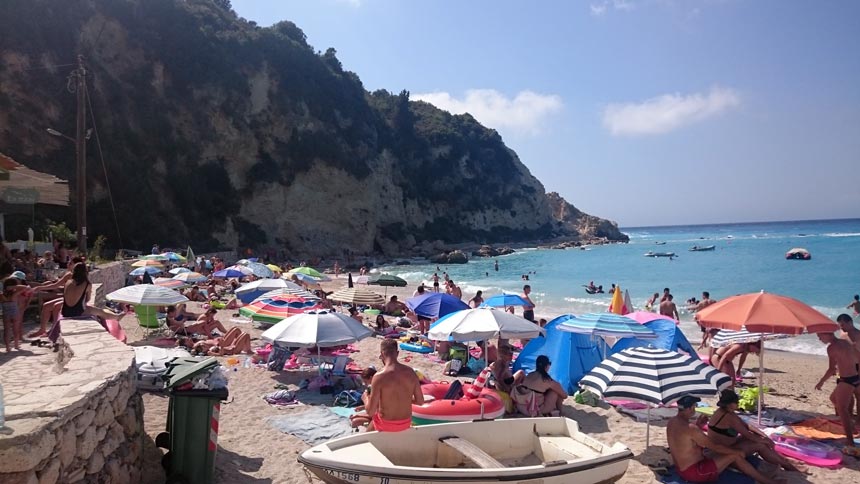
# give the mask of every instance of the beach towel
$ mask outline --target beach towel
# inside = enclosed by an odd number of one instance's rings
[[[305,410],[294,412],[290,411],[286,414],[268,417],[264,419],[273,428],[292,435],[306,443],[312,446],[325,442],[332,439],[349,435],[352,431],[348,418],[342,417],[326,407],[309,407]]]
[[[282,389],[263,396],[262,398],[271,405],[276,406],[288,406],[297,405],[301,403],[296,398],[296,392],[289,390],[284,390]]]
[[[528,417],[535,417],[540,416],[540,406],[543,402],[543,394],[540,394],[522,385],[517,385],[511,391],[510,396],[514,403],[518,412]]]
[[[845,438],[845,432],[839,420],[820,417],[799,422],[791,426],[792,431],[800,436],[816,440],[839,439]],[[855,429],[855,436],[860,434]]]
[[[732,470],[727,470],[720,474],[719,479],[715,482],[719,484],[755,484],[754,479],[740,472]],[[689,484],[689,481],[683,480],[678,474],[676,466],[668,467],[668,474],[659,477],[659,481],[666,484]],[[753,467],[758,468],[762,460],[756,457],[748,457],[747,459]]]

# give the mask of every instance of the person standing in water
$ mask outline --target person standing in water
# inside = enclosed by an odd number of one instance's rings
[[[498,260],[495,260],[494,263],[494,268],[497,273],[499,270],[499,265]]]
[[[527,284],[523,286],[523,292],[521,297],[525,300],[528,304],[524,306],[523,313],[523,318],[533,322],[535,321],[535,317],[534,313],[535,305],[528,295],[531,293],[531,286]]]
[[[860,315],[860,295],[854,295],[854,300],[845,308],[849,309],[853,309],[854,313],[854,315]]]

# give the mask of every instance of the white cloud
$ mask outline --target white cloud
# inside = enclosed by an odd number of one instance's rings
[[[466,91],[464,98],[458,99],[447,92],[435,92],[412,95],[410,99],[424,101],[453,114],[469,113],[483,124],[489,127],[499,129],[509,129],[516,132],[528,134],[536,134],[540,132],[543,122],[548,116],[561,110],[563,104],[560,96],[539,94],[529,90],[520,91],[515,97],[509,98],[495,89],[473,89]]]
[[[637,5],[631,0],[602,0],[601,2],[590,4],[590,10],[592,15],[597,16],[603,16],[608,10],[625,11],[632,11]]]
[[[605,107],[603,114],[603,125],[614,135],[626,135],[630,136],[662,134],[692,123],[714,116],[741,104],[739,92],[729,88],[714,87],[707,93],[697,93],[686,95],[677,93],[658,96],[639,103],[617,104],[610,104]]]

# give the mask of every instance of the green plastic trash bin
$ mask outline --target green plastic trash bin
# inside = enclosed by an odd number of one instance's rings
[[[226,400],[228,396],[228,389],[204,390],[185,390],[179,389],[197,375],[210,371],[220,363],[215,358],[181,358],[169,363],[165,376],[170,397],[168,411],[167,432],[159,435],[155,444],[168,449],[162,461],[169,483],[203,484],[214,482],[214,472],[221,401]]]

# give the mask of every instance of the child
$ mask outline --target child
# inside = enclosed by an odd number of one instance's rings
[[[350,423],[353,429],[370,424],[373,418],[364,411],[370,397],[371,389],[371,382],[376,372],[375,368],[371,366],[362,371],[361,378],[365,386],[365,390],[363,393],[361,398],[364,405],[355,407],[355,412],[350,418]]]
[[[31,290],[28,286],[22,285],[18,285],[18,278],[10,277],[3,281],[3,290],[0,296],[0,304],[3,310],[4,336],[4,341],[7,352],[11,352],[10,341],[14,343],[14,349],[19,350],[22,337],[22,319],[19,315],[19,292]]]

